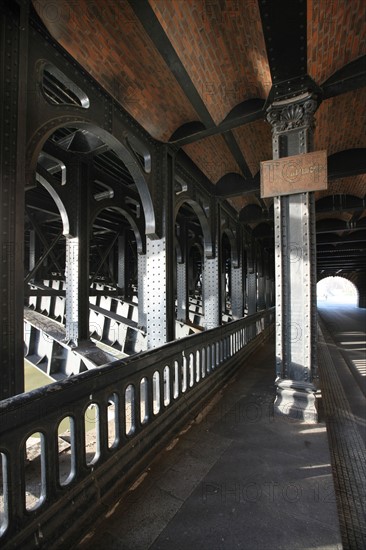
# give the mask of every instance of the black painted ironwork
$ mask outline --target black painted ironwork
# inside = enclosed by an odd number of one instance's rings
[[[202,405],[238,367],[271,330],[274,312],[273,308],[207,332],[170,343],[158,349],[105,366],[4,401],[0,402],[0,454],[3,464],[4,512],[1,518],[0,539],[3,548],[46,546],[56,540],[77,540],[80,536],[80,527],[88,525],[106,497],[115,489],[125,490],[159,448],[163,447],[177,430],[195,417]],[[30,509],[26,509],[27,476],[24,458],[25,441],[33,434],[40,434],[35,460],[39,464],[33,489],[36,495]],[[68,476],[60,481],[61,465],[57,442],[60,424],[66,418],[69,425],[69,441]],[[85,429],[85,415],[92,415],[91,406],[98,414],[90,419],[95,426],[96,447],[88,453]],[[108,407],[114,404],[114,415],[108,419]]]

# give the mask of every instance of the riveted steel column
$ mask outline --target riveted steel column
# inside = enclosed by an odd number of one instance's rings
[[[247,253],[247,295],[248,315],[255,313],[257,309],[257,275],[255,267],[255,261],[253,251],[253,247],[251,246]]]
[[[146,254],[138,254],[138,315],[138,325],[145,330],[147,325],[146,315],[145,298],[144,283],[146,276]]]
[[[147,237],[146,244],[146,274],[144,280],[144,302],[146,310],[147,340],[147,345],[149,349],[162,345],[168,341],[167,320],[167,295],[166,291],[167,283],[167,278],[166,261],[167,257],[166,250],[166,239],[161,239],[157,240]]]
[[[187,320],[188,314],[188,295],[187,272],[187,259],[185,255],[183,262],[177,262],[177,319],[184,322]]]
[[[125,294],[126,282],[125,266],[126,256],[126,237],[124,229],[118,239],[118,286]]]
[[[212,245],[212,251],[209,256],[206,252],[204,256],[203,272],[202,277],[203,291],[202,295],[203,299],[204,327],[208,329],[214,328],[220,325],[221,321],[222,302],[221,291],[221,255],[219,239],[220,237],[220,212],[217,204],[211,204],[211,217]]]
[[[215,258],[205,258],[204,261],[203,284],[203,294],[204,320],[205,328],[210,329],[219,326],[220,322],[220,268],[218,256],[216,254]]]
[[[29,262],[28,267],[30,272],[34,269],[36,262],[36,235],[34,230],[30,230],[29,233]]]
[[[355,280],[353,280],[358,292],[358,307],[361,308],[366,308],[366,273],[364,272],[359,272],[357,275]]]
[[[24,208],[25,164],[25,132],[27,88],[27,60],[28,12],[26,4],[19,6],[16,2],[0,4],[0,34],[1,38],[0,59],[0,210],[0,381],[0,399],[4,399],[24,391],[23,300],[24,291],[23,274]]]
[[[258,278],[258,292],[257,309],[260,310],[264,309],[266,306],[266,293],[265,278],[263,275],[259,275]]]
[[[189,285],[188,280],[189,248],[187,226],[184,222],[179,228],[180,248],[176,255],[176,261],[177,265],[176,278],[177,304],[177,319],[184,322],[189,318]]]
[[[277,196],[274,200],[276,295],[276,349],[277,397],[275,403],[275,412],[313,423],[317,421],[317,412],[315,406],[315,388],[312,382],[316,373],[316,280],[315,217],[314,194],[305,192],[286,196]],[[295,100],[274,103],[269,109],[267,119],[273,126],[273,159],[309,152],[311,148],[313,125],[313,115],[317,106],[316,101],[307,93]]]
[[[239,319],[243,317],[244,301],[243,278],[243,271],[242,266],[234,267],[232,261],[231,270],[231,280],[232,282],[231,287],[231,291],[232,311],[233,319]]]
[[[73,346],[78,346],[81,341],[89,338],[89,229],[89,191],[90,187],[89,176],[89,167],[77,159],[67,166],[67,184],[70,190],[69,198],[70,202],[70,223],[72,236],[66,239],[66,264],[65,268],[66,288],[66,338]]]
[[[363,290],[363,292],[359,292],[358,307],[361,308],[366,308],[366,291]]]
[[[115,248],[113,245],[113,247],[109,254],[108,263],[109,271],[110,275],[112,278],[111,283],[113,284],[116,280],[115,258]]]
[[[162,209],[162,238],[158,239],[151,238],[148,234],[146,241],[146,269],[143,286],[144,302],[146,313],[147,345],[149,349],[159,346],[174,339],[175,329],[175,301],[173,296],[174,284],[174,278],[173,271],[176,267],[174,244],[173,200],[174,178],[174,159],[167,147],[163,146],[158,151],[159,160],[157,166],[156,182],[161,187],[160,204],[156,206]]]
[[[263,250],[259,246],[256,248],[257,254],[257,310],[261,310],[266,307],[265,286],[265,268],[263,254]]]
[[[359,308],[366,308],[366,289],[362,288],[364,289],[359,290],[358,305]]]

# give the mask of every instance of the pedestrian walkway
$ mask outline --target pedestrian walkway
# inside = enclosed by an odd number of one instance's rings
[[[273,417],[272,410],[274,395],[274,346],[272,341],[249,359],[234,380],[226,386],[219,396],[186,431],[181,433],[141,477],[129,493],[110,509],[80,546],[84,548],[136,550],[303,550],[313,548],[319,550],[334,550],[342,547],[325,422],[314,425]]]
[[[343,306],[339,308],[325,308],[320,310],[320,324],[318,357],[325,416],[327,426],[332,466],[342,539],[344,548],[353,550],[366,548],[366,399],[362,391],[363,386],[359,371],[354,368],[354,360],[365,361],[366,337],[366,310]]]

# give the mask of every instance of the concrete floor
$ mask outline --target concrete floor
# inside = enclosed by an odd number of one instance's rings
[[[223,391],[221,399],[217,400],[199,423],[195,423],[163,452],[130,492],[97,524],[95,530],[81,543],[81,548],[135,550],[246,550],[289,550],[302,549],[333,550],[342,548],[326,429],[324,422],[314,425],[285,420],[271,415],[274,396],[274,347],[272,341],[247,361],[240,373]]]

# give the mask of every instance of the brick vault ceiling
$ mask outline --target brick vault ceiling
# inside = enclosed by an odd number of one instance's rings
[[[260,0],[59,0],[55,13],[55,0],[36,0],[34,7],[51,35],[155,138],[166,142],[173,139],[215,185],[227,173],[241,174],[248,181],[259,172],[259,161],[271,158],[271,134],[269,126],[264,120],[265,102],[275,89],[283,96],[284,84],[289,95],[313,86],[323,98],[316,115],[315,149],[327,149],[329,155],[352,149],[366,148],[366,111],[365,104],[366,0],[282,0],[275,2]],[[328,191],[318,195],[341,193],[363,197],[366,192],[364,175],[345,176],[330,183]],[[265,205],[257,193],[229,198],[229,202],[238,210],[251,203]],[[198,122],[194,130],[186,124]]]

